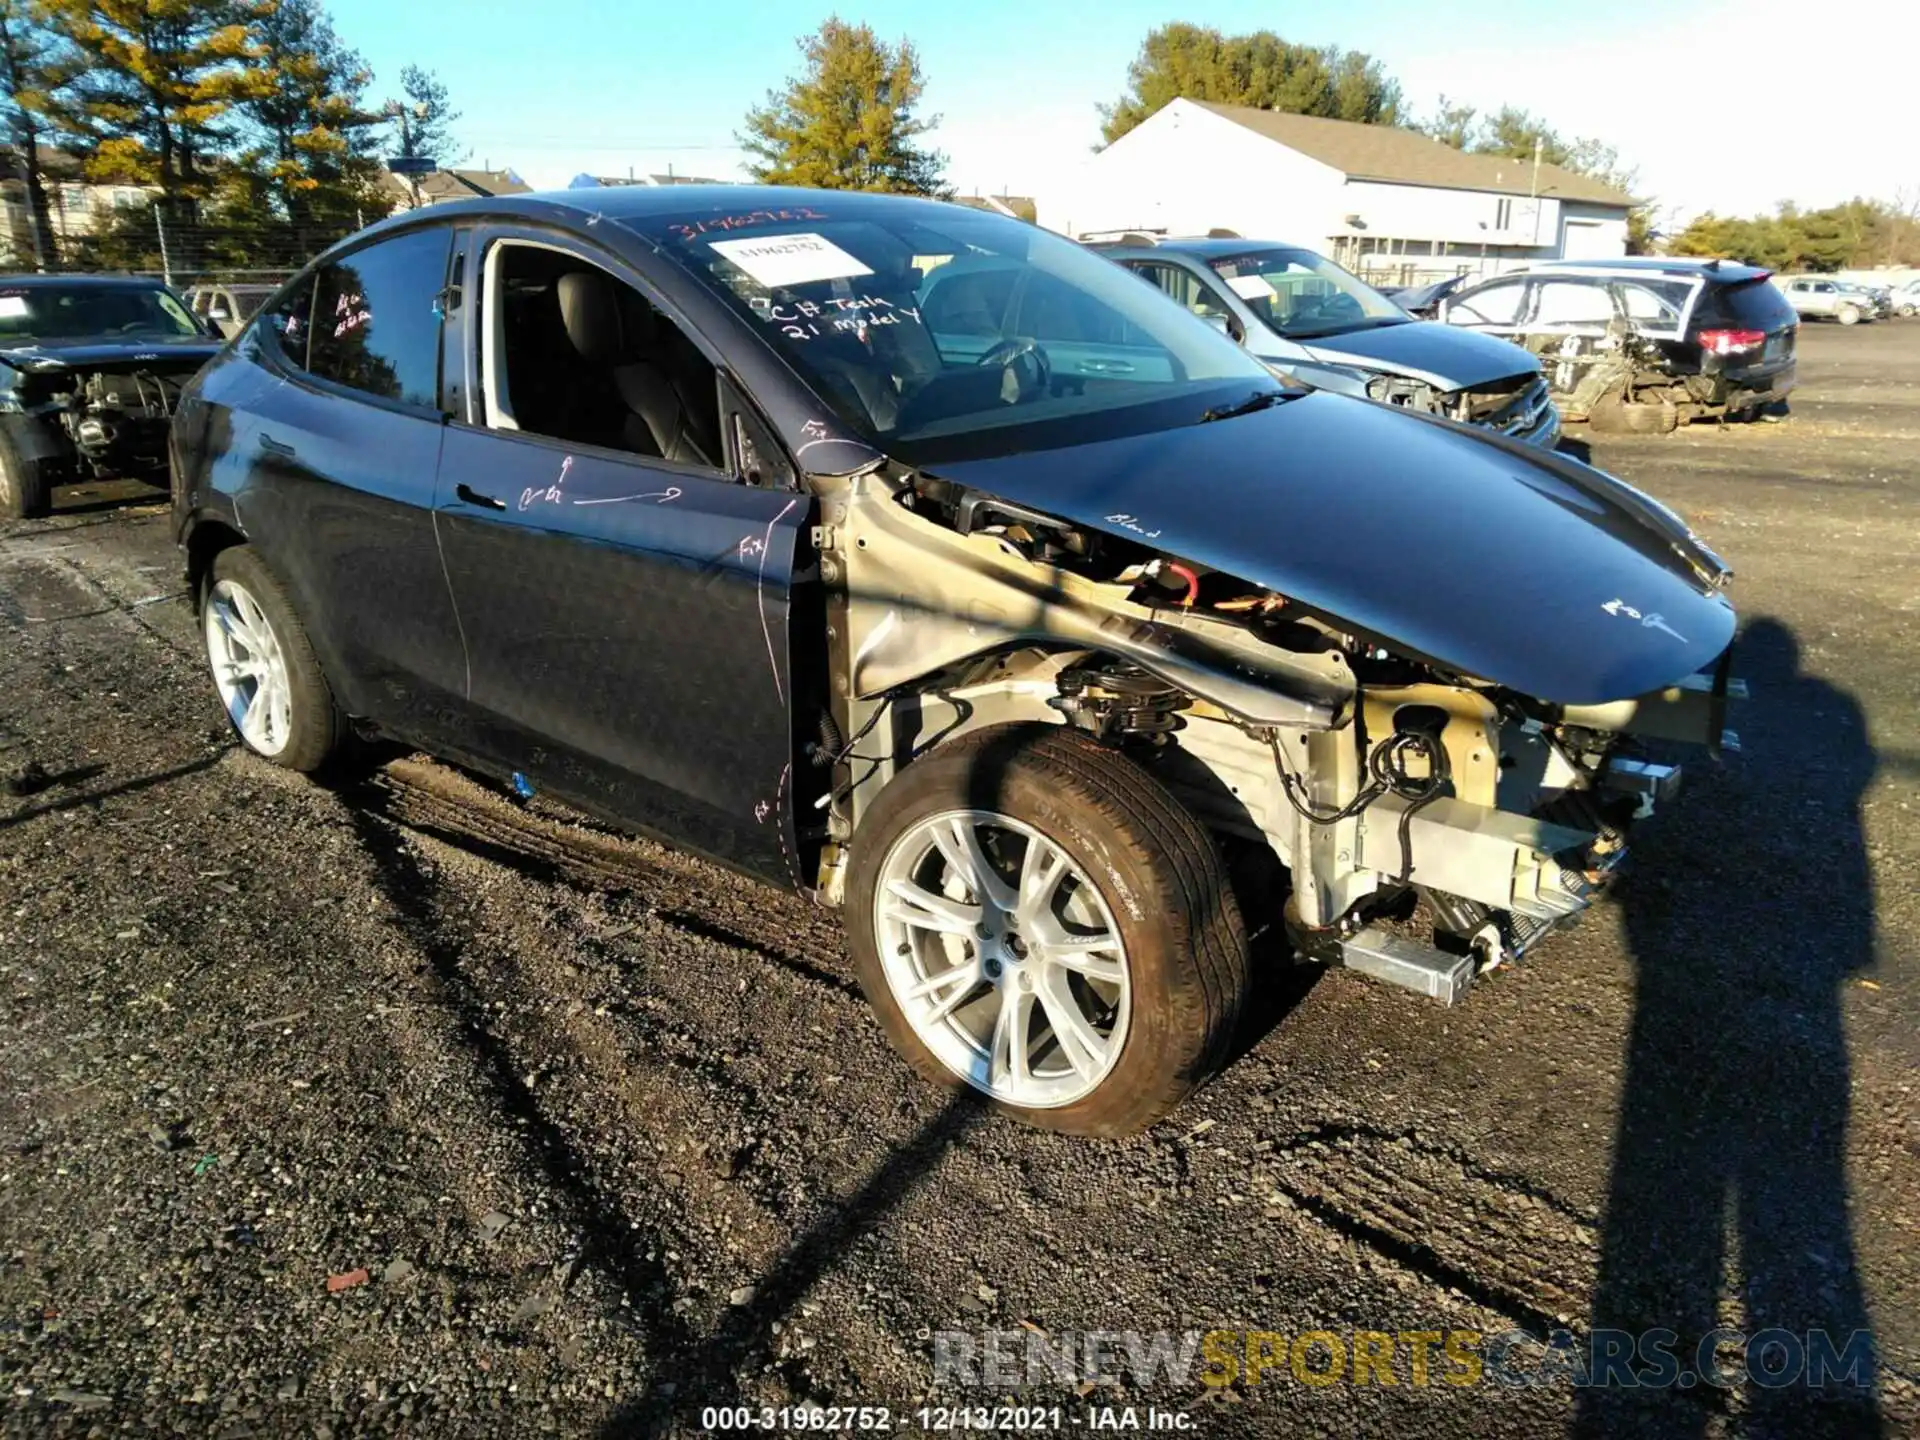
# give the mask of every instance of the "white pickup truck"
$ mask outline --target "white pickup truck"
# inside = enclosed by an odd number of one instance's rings
[[[1826,318],[1838,320],[1842,325],[1851,325],[1875,318],[1877,312],[1873,299],[1843,282],[1824,276],[1801,275],[1776,277],[1775,282],[1801,319]]]

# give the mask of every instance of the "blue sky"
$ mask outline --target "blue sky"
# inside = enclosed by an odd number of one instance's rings
[[[1368,50],[1400,78],[1417,113],[1432,111],[1441,94],[1486,108],[1510,101],[1542,114],[1564,132],[1607,137],[1641,173],[1641,190],[1680,210],[1755,211],[1785,197],[1816,206],[1859,194],[1920,193],[1920,157],[1911,92],[1920,85],[1920,5],[1839,0],[1812,11],[1784,0],[1588,0],[1579,6],[1531,0],[1456,6],[1432,3],[1217,0],[1179,5],[1162,0],[925,0],[841,5],[840,14],[916,42],[929,82],[926,109],[943,117],[933,143],[949,155],[948,178],[961,190],[1038,194],[1087,154],[1098,133],[1094,103],[1117,96],[1144,33],[1174,17],[1235,31],[1271,27],[1290,40]],[[450,85],[471,163],[513,168],[537,186],[559,185],[579,171],[624,175],[629,167],[737,177],[735,133],[746,110],[797,68],[796,38],[832,12],[830,3],[749,0],[331,0],[336,26],[376,71],[375,95],[392,93],[404,63],[425,63]],[[1852,59],[1839,66],[1821,61],[1844,36]],[[1819,35],[1819,55],[1801,56],[1809,32]]]

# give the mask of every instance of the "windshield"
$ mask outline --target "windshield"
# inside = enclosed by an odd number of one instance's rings
[[[120,337],[124,336],[201,337],[205,334],[178,299],[162,288],[140,285],[0,286],[0,342]]]
[[[1021,222],[939,203],[822,195],[818,204],[735,217],[648,218],[635,222],[751,323],[855,430],[917,464],[937,453],[992,453],[1081,443],[1199,422],[1210,409],[1279,388],[1266,369],[1226,338],[1119,267],[1058,236]]]
[[[1334,335],[1382,325],[1404,323],[1414,317],[1345,270],[1309,250],[1273,247],[1212,259],[1211,266],[1269,329],[1290,340]]]

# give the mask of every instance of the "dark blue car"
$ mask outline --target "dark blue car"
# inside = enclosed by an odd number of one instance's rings
[[[386,734],[843,907],[859,976],[891,1038],[921,1073],[1063,1131],[1123,1134],[1164,1114],[1223,1058],[1249,983],[1251,932],[1447,999],[1584,908],[1675,771],[1633,751],[1636,733],[1715,743],[1731,695],[1726,569],[1668,509],[1595,470],[1479,428],[1287,384],[1202,320],[1105,259],[1037,228],[957,206],[895,197],[737,187],[634,188],[439,205],[371,228],[323,256],[280,292],[186,391],[171,437],[175,509],[216,689],[243,743],[274,764],[315,771],[355,729]],[[1418,894],[1432,901],[1433,943],[1375,923]]]

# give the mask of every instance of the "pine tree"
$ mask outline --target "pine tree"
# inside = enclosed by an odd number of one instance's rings
[[[92,178],[154,185],[160,192],[157,204],[170,221],[185,225],[210,186],[217,160],[232,142],[231,110],[254,90],[248,68],[260,55],[250,26],[270,11],[274,0],[38,0],[48,28],[66,41],[47,111],[57,126],[89,151],[88,172]]]
[[[798,43],[805,60],[802,73],[748,114],[740,142],[756,160],[747,167],[757,180],[767,183],[924,195],[944,195],[944,155],[920,148],[915,142],[938,122],[914,114],[926,86],[916,51],[907,39],[890,47],[867,25],[851,25],[835,17]]]
[[[58,263],[43,175],[42,140],[49,128],[45,116],[53,41],[22,0],[0,0],[0,123],[15,154],[29,214],[27,243],[37,268],[46,269]]]
[[[377,197],[379,165],[373,154],[382,117],[365,109],[361,98],[371,76],[358,55],[339,40],[317,0],[280,0],[269,12],[256,18],[250,30],[258,55],[249,72],[248,96],[237,106],[250,143],[241,166],[266,180],[266,192],[298,238],[330,239],[369,210],[382,213],[387,205]],[[235,184],[222,210],[267,198]]]

